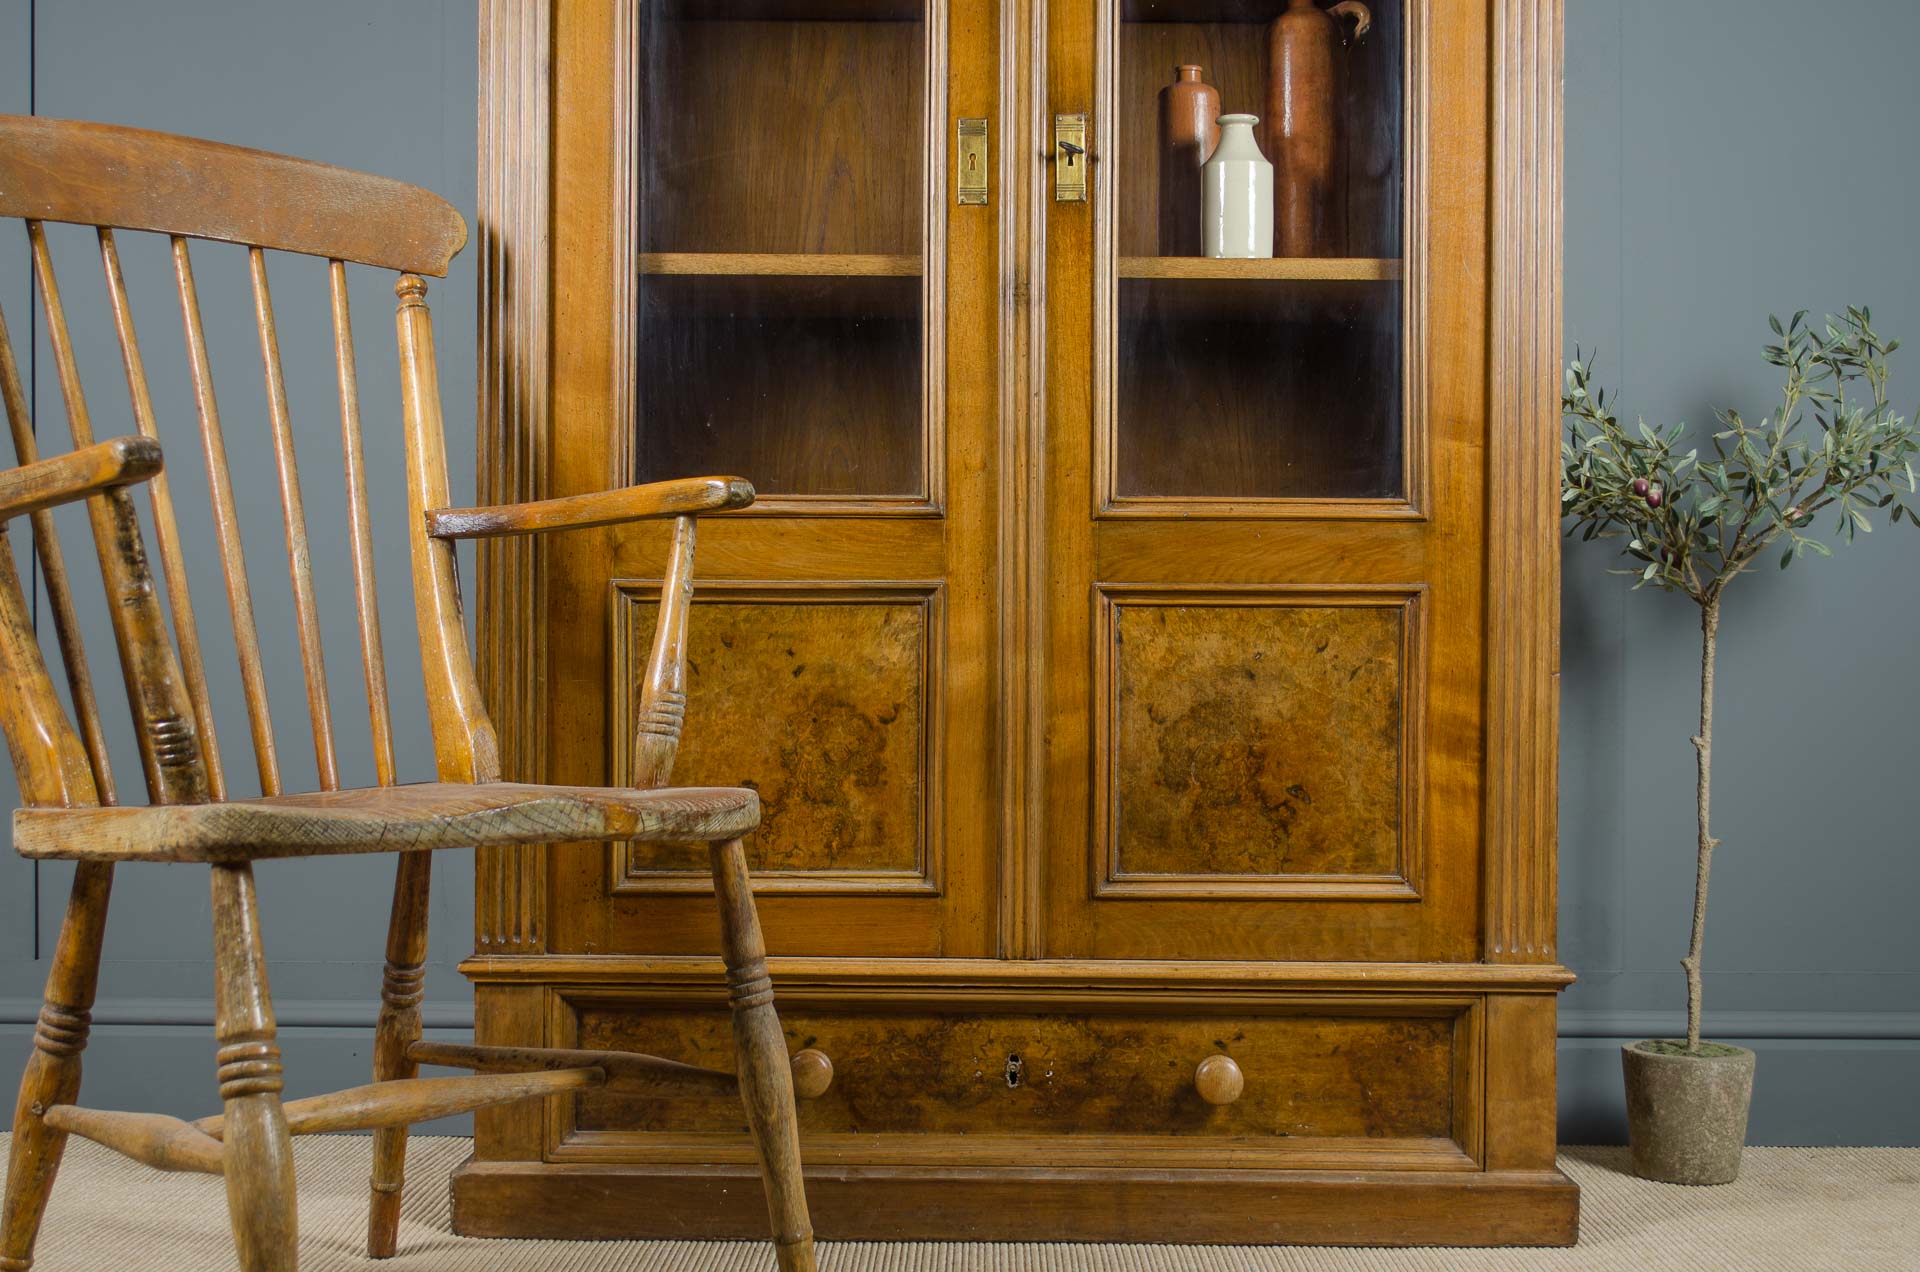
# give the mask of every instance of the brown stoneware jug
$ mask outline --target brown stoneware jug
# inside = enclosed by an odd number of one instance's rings
[[[1175,66],[1175,81],[1159,93],[1159,138],[1158,253],[1164,256],[1191,256],[1201,253],[1202,169],[1218,142],[1220,102],[1217,89],[1203,81],[1203,68],[1197,65]]]
[[[1315,0],[1289,0],[1288,7],[1269,27],[1269,65],[1265,151],[1275,166],[1275,213],[1276,255],[1286,257],[1339,255],[1344,249],[1338,227],[1334,224],[1332,202],[1336,151],[1335,50],[1346,42],[1342,22],[1352,20],[1355,38],[1363,37],[1371,27],[1371,11],[1357,0],[1343,0],[1323,10]]]

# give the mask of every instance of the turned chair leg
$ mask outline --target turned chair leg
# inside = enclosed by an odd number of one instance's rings
[[[421,1036],[421,1006],[427,948],[431,853],[403,853],[398,861],[387,945],[381,1007],[375,1037],[373,1078],[378,1082],[417,1077],[418,1064],[410,1058],[409,1049]],[[396,1254],[409,1127],[403,1125],[374,1130],[367,1245],[369,1258],[389,1258]]]
[[[297,1267],[297,1220],[291,1140],[281,1105],[282,1069],[260,936],[252,867],[241,864],[212,866],[218,1079],[225,1110],[223,1129],[226,1190],[237,1255],[242,1272],[293,1272]]]
[[[712,866],[721,919],[723,955],[727,970],[741,1096],[761,1161],[779,1269],[783,1272],[815,1272],[816,1264],[800,1159],[796,1109],[788,1051],[773,1003],[774,997],[742,842],[735,840],[711,844]]]
[[[66,1134],[47,1126],[41,1116],[48,1106],[75,1103],[81,1080],[81,1055],[88,1037],[112,878],[112,865],[80,862],[76,870],[36,1029],[33,1049],[23,1074],[14,1121],[4,1207],[0,1214],[0,1272],[26,1272],[31,1267],[34,1244],[65,1146]]]

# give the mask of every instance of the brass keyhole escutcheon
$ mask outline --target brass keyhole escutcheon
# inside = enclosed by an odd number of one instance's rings
[[[1088,180],[1091,158],[1088,154],[1088,122],[1085,113],[1056,115],[1054,120],[1055,196],[1057,202],[1086,202],[1089,185]]]
[[[956,202],[960,205],[984,205],[988,202],[987,123],[986,118],[963,118],[958,120],[956,128]]]

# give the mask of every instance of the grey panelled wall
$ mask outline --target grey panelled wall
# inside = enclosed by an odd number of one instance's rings
[[[1910,63],[1920,40],[1920,6],[1896,0],[1814,7],[1788,0],[1567,0],[1565,340],[1599,350],[1602,380],[1624,388],[1623,410],[1711,426],[1710,402],[1765,413],[1779,383],[1759,359],[1767,314],[1868,304],[1886,331],[1920,339],[1920,255],[1913,246],[1920,89]],[[1914,809],[1920,700],[1920,536],[1903,524],[1783,574],[1770,566],[1731,589],[1720,633],[1714,788],[1718,837],[1706,962],[1708,1030],[1760,1048],[1752,1136],[1765,1143],[1920,1143],[1920,1104],[1911,1095],[1920,1056],[1920,832]],[[1692,725],[1697,709],[1697,612],[1685,599],[1627,589],[1605,548],[1584,544],[1564,553],[1561,853],[1563,958],[1583,979],[1564,998],[1563,1034],[1562,1061],[1562,1134],[1575,1141],[1619,1135],[1617,1034],[1675,1030],[1684,992],[1678,969],[1691,909]],[[1920,403],[1920,345],[1895,357],[1895,398]]]
[[[456,0],[269,1],[0,0],[0,108],[200,135],[404,178],[444,194],[471,219],[475,182],[476,27],[473,5]],[[209,901],[204,869],[143,866],[119,871],[87,1073],[89,1102],[194,1115],[218,1111],[211,1042]],[[367,1080],[393,862],[392,857],[277,863],[259,870],[266,943],[293,1095]],[[315,779],[244,253],[208,243],[194,255],[270,681],[275,730],[288,788],[311,789]],[[276,257],[269,264],[296,432],[345,782],[373,781],[344,531],[345,502],[324,263]],[[165,241],[128,233],[119,237],[190,559],[222,745],[236,791],[257,791],[216,558]],[[352,287],[387,658],[402,779],[433,777],[409,586],[392,276],[355,269]],[[35,870],[7,853],[0,866],[0,1075],[10,1092],[26,1052],[44,965],[63,907],[67,869],[51,862]],[[58,226],[49,231],[100,435],[133,431],[90,233]],[[474,253],[467,251],[433,292],[456,489],[472,490],[475,321]],[[471,944],[471,864],[448,854],[436,881],[427,1020],[464,1037],[472,1017],[465,984],[453,967]],[[84,608],[103,705],[117,698],[117,680],[84,518],[69,517],[62,526]],[[12,222],[0,238],[0,300],[23,347],[28,317],[25,235]],[[41,331],[35,404],[44,447],[64,450],[65,418]],[[127,748],[114,765],[121,784],[139,788],[137,756]]]
[[[1772,388],[1756,357],[1767,311],[1868,302],[1892,332],[1920,336],[1920,261],[1909,246],[1910,156],[1920,100],[1903,51],[1920,46],[1920,9],[1899,0],[1866,0],[1837,25],[1809,32],[1804,5],[1783,0],[1568,0],[1566,337],[1601,348],[1604,378],[1627,388],[1626,406],[1703,421],[1712,400],[1761,409]],[[1920,1143],[1911,1077],[1920,1061],[1920,852],[1903,794],[1913,783],[1920,539],[1902,527],[1807,569],[1744,580],[1723,628],[1717,826],[1723,839],[1708,956],[1712,1032],[1757,1040],[1763,1054],[1752,1134],[1758,1142]],[[112,0],[0,0],[0,109],[140,124],[281,150],[418,181],[470,211],[474,189],[475,20],[472,5],[451,0],[153,4]],[[1690,747],[1696,627],[1684,601],[1627,590],[1600,549],[1568,550],[1563,685],[1562,922],[1564,958],[1583,978],[1563,1001],[1562,1127],[1572,1141],[1620,1137],[1618,1038],[1676,1029],[1690,862]],[[89,1070],[89,1102],[196,1114],[213,1108],[204,877],[190,868],[123,871]],[[337,861],[262,867],[265,919],[293,1091],[353,1083],[366,1073],[389,862]],[[0,1083],[12,1083],[25,1049],[62,881],[54,868],[34,872],[10,856],[0,861]],[[214,350],[236,463],[269,480],[268,451],[238,444],[259,414],[257,358],[239,280],[209,263],[201,267],[203,298],[219,317]],[[455,964],[470,942],[469,863],[446,855],[437,882],[428,1018],[452,1035],[471,1014]],[[379,557],[403,750],[415,778],[427,772],[402,542],[388,530]],[[472,252],[435,292],[447,409],[456,440],[473,412]],[[376,284],[358,295],[370,469],[396,468],[400,439],[377,425],[395,394],[386,297]],[[332,509],[338,440],[322,364],[308,363],[295,405],[312,524]],[[264,489],[246,508],[262,617],[283,622],[262,635],[296,686],[275,507]],[[290,269],[274,276],[289,351],[325,347],[318,295]],[[178,343],[162,274],[129,261],[151,364]],[[120,423],[108,334],[97,313],[76,315],[110,359],[96,368],[102,432]],[[24,244],[0,242],[0,299],[10,316],[25,313]],[[295,776],[306,720],[296,690],[275,716]],[[338,694],[351,690],[351,618],[329,614]],[[73,278],[89,263],[81,240],[55,240]],[[49,376],[40,376],[43,421],[61,419]],[[228,748],[244,756],[244,722],[222,718]],[[1870,184],[1864,164],[1891,156],[1898,170]],[[362,751],[342,759],[349,776],[370,769]],[[1920,400],[1920,360],[1900,397]],[[162,434],[191,425],[176,408]]]

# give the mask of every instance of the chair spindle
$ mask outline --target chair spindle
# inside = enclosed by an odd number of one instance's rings
[[[191,706],[181,691],[178,668],[146,565],[141,529],[130,493],[116,488],[86,501],[107,592],[108,607],[150,796],[158,802],[203,803],[209,795]],[[62,300],[43,226],[37,221],[27,222],[48,330],[73,442],[78,447],[91,445],[95,439]]]
[[[213,799],[225,799],[226,786],[198,630],[168,476],[164,470],[149,480],[158,547],[190,702],[197,722]],[[110,227],[99,227],[98,235],[111,307],[137,429],[143,435],[159,442],[157,421],[114,234]]]
[[[255,246],[249,249],[249,265],[279,481],[289,566],[320,787],[324,790],[340,789],[317,604],[312,580],[311,553],[275,320],[263,251]]]
[[[219,535],[222,570],[232,618],[241,677],[261,787],[263,795],[279,795],[281,786],[262,657],[243,551],[233,489],[187,240],[177,235],[171,238],[174,265],[216,527]]]
[[[330,293],[341,411],[342,439],[349,513],[349,532],[376,776],[379,785],[392,785],[396,780],[390,709],[379,616],[369,497],[366,485],[362,427],[345,263],[336,259],[329,262]]]

